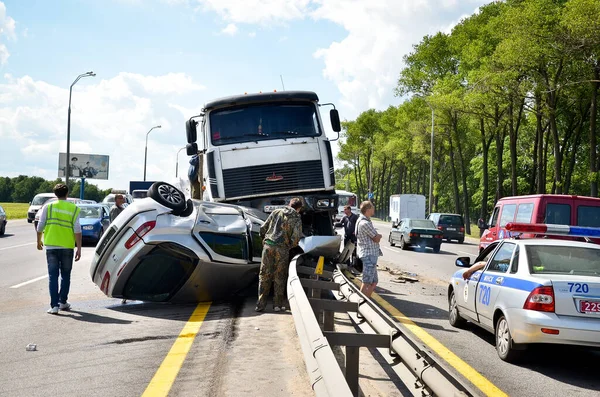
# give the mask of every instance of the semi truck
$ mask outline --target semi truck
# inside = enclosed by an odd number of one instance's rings
[[[147,192],[150,187],[155,181],[130,181],[129,186],[129,193],[133,200],[144,198],[147,196]]]
[[[338,197],[335,191],[334,165],[331,145],[331,141],[326,135],[320,112],[321,106],[333,106],[329,113],[332,130],[339,135],[341,129],[339,115],[333,104],[320,104],[316,93],[307,91],[284,91],[269,93],[247,94],[217,99],[206,104],[199,115],[193,116],[186,122],[187,155],[198,155],[197,183],[195,195],[203,200],[241,205],[257,209],[267,214],[279,207],[286,205],[292,197],[301,197],[304,205],[302,213],[303,231],[306,236],[321,235],[334,236],[333,220],[338,209]]]

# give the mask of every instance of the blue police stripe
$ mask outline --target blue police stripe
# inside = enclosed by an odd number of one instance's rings
[[[499,286],[530,292],[536,288],[544,285],[536,282],[515,278],[504,275],[494,275],[487,273],[482,277],[482,272],[477,270],[471,277],[471,281],[478,281],[482,284],[488,284],[497,285],[496,282],[497,278],[502,277],[504,278],[503,282]],[[465,270],[459,270],[452,276],[455,278],[462,279],[462,275]]]

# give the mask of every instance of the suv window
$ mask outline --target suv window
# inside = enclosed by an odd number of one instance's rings
[[[571,223],[571,206],[568,204],[558,204],[550,203],[546,206],[545,223],[549,224],[570,225]]]
[[[600,207],[585,206],[581,205],[577,207],[577,226],[594,227],[600,227]]]
[[[159,302],[167,301],[178,292],[188,279],[196,267],[197,261],[194,254],[190,251],[183,247],[168,243],[162,244],[143,257],[127,281],[123,293],[124,298],[135,300],[141,300]]]
[[[525,223],[531,223],[532,216],[534,207],[534,203],[521,203],[523,204],[519,204],[517,212],[516,221],[516,222]]]
[[[209,246],[217,254],[236,259],[248,259],[248,250],[246,237],[242,235],[227,235],[202,232],[200,236]]]
[[[502,209],[502,213],[500,221],[500,227],[503,227],[510,222],[513,222],[515,216],[516,208],[516,204],[505,204]]]
[[[439,221],[438,225],[448,225],[463,226],[464,222],[462,216],[458,215],[440,215]]]
[[[507,271],[510,265],[514,250],[516,245],[512,243],[505,243],[498,249],[489,264],[487,271],[503,272],[503,273]]]

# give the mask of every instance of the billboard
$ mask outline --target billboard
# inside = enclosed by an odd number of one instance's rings
[[[100,179],[107,180],[108,178],[109,164],[109,155],[104,155],[70,153],[70,177],[80,178],[82,177],[90,179]],[[62,179],[65,175],[66,161],[66,153],[59,153],[58,177]]]

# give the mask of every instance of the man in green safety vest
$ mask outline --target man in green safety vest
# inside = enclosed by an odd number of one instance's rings
[[[46,313],[53,314],[58,314],[59,310],[69,310],[71,306],[67,301],[70,285],[70,279],[74,255],[77,262],[81,256],[82,236],[79,216],[80,208],[67,200],[69,190],[65,184],[57,184],[53,190],[58,200],[46,205],[40,210],[41,214],[37,228],[37,250],[42,250],[45,244],[48,268],[50,300],[50,308]],[[59,274],[61,278],[60,291],[58,281]]]

